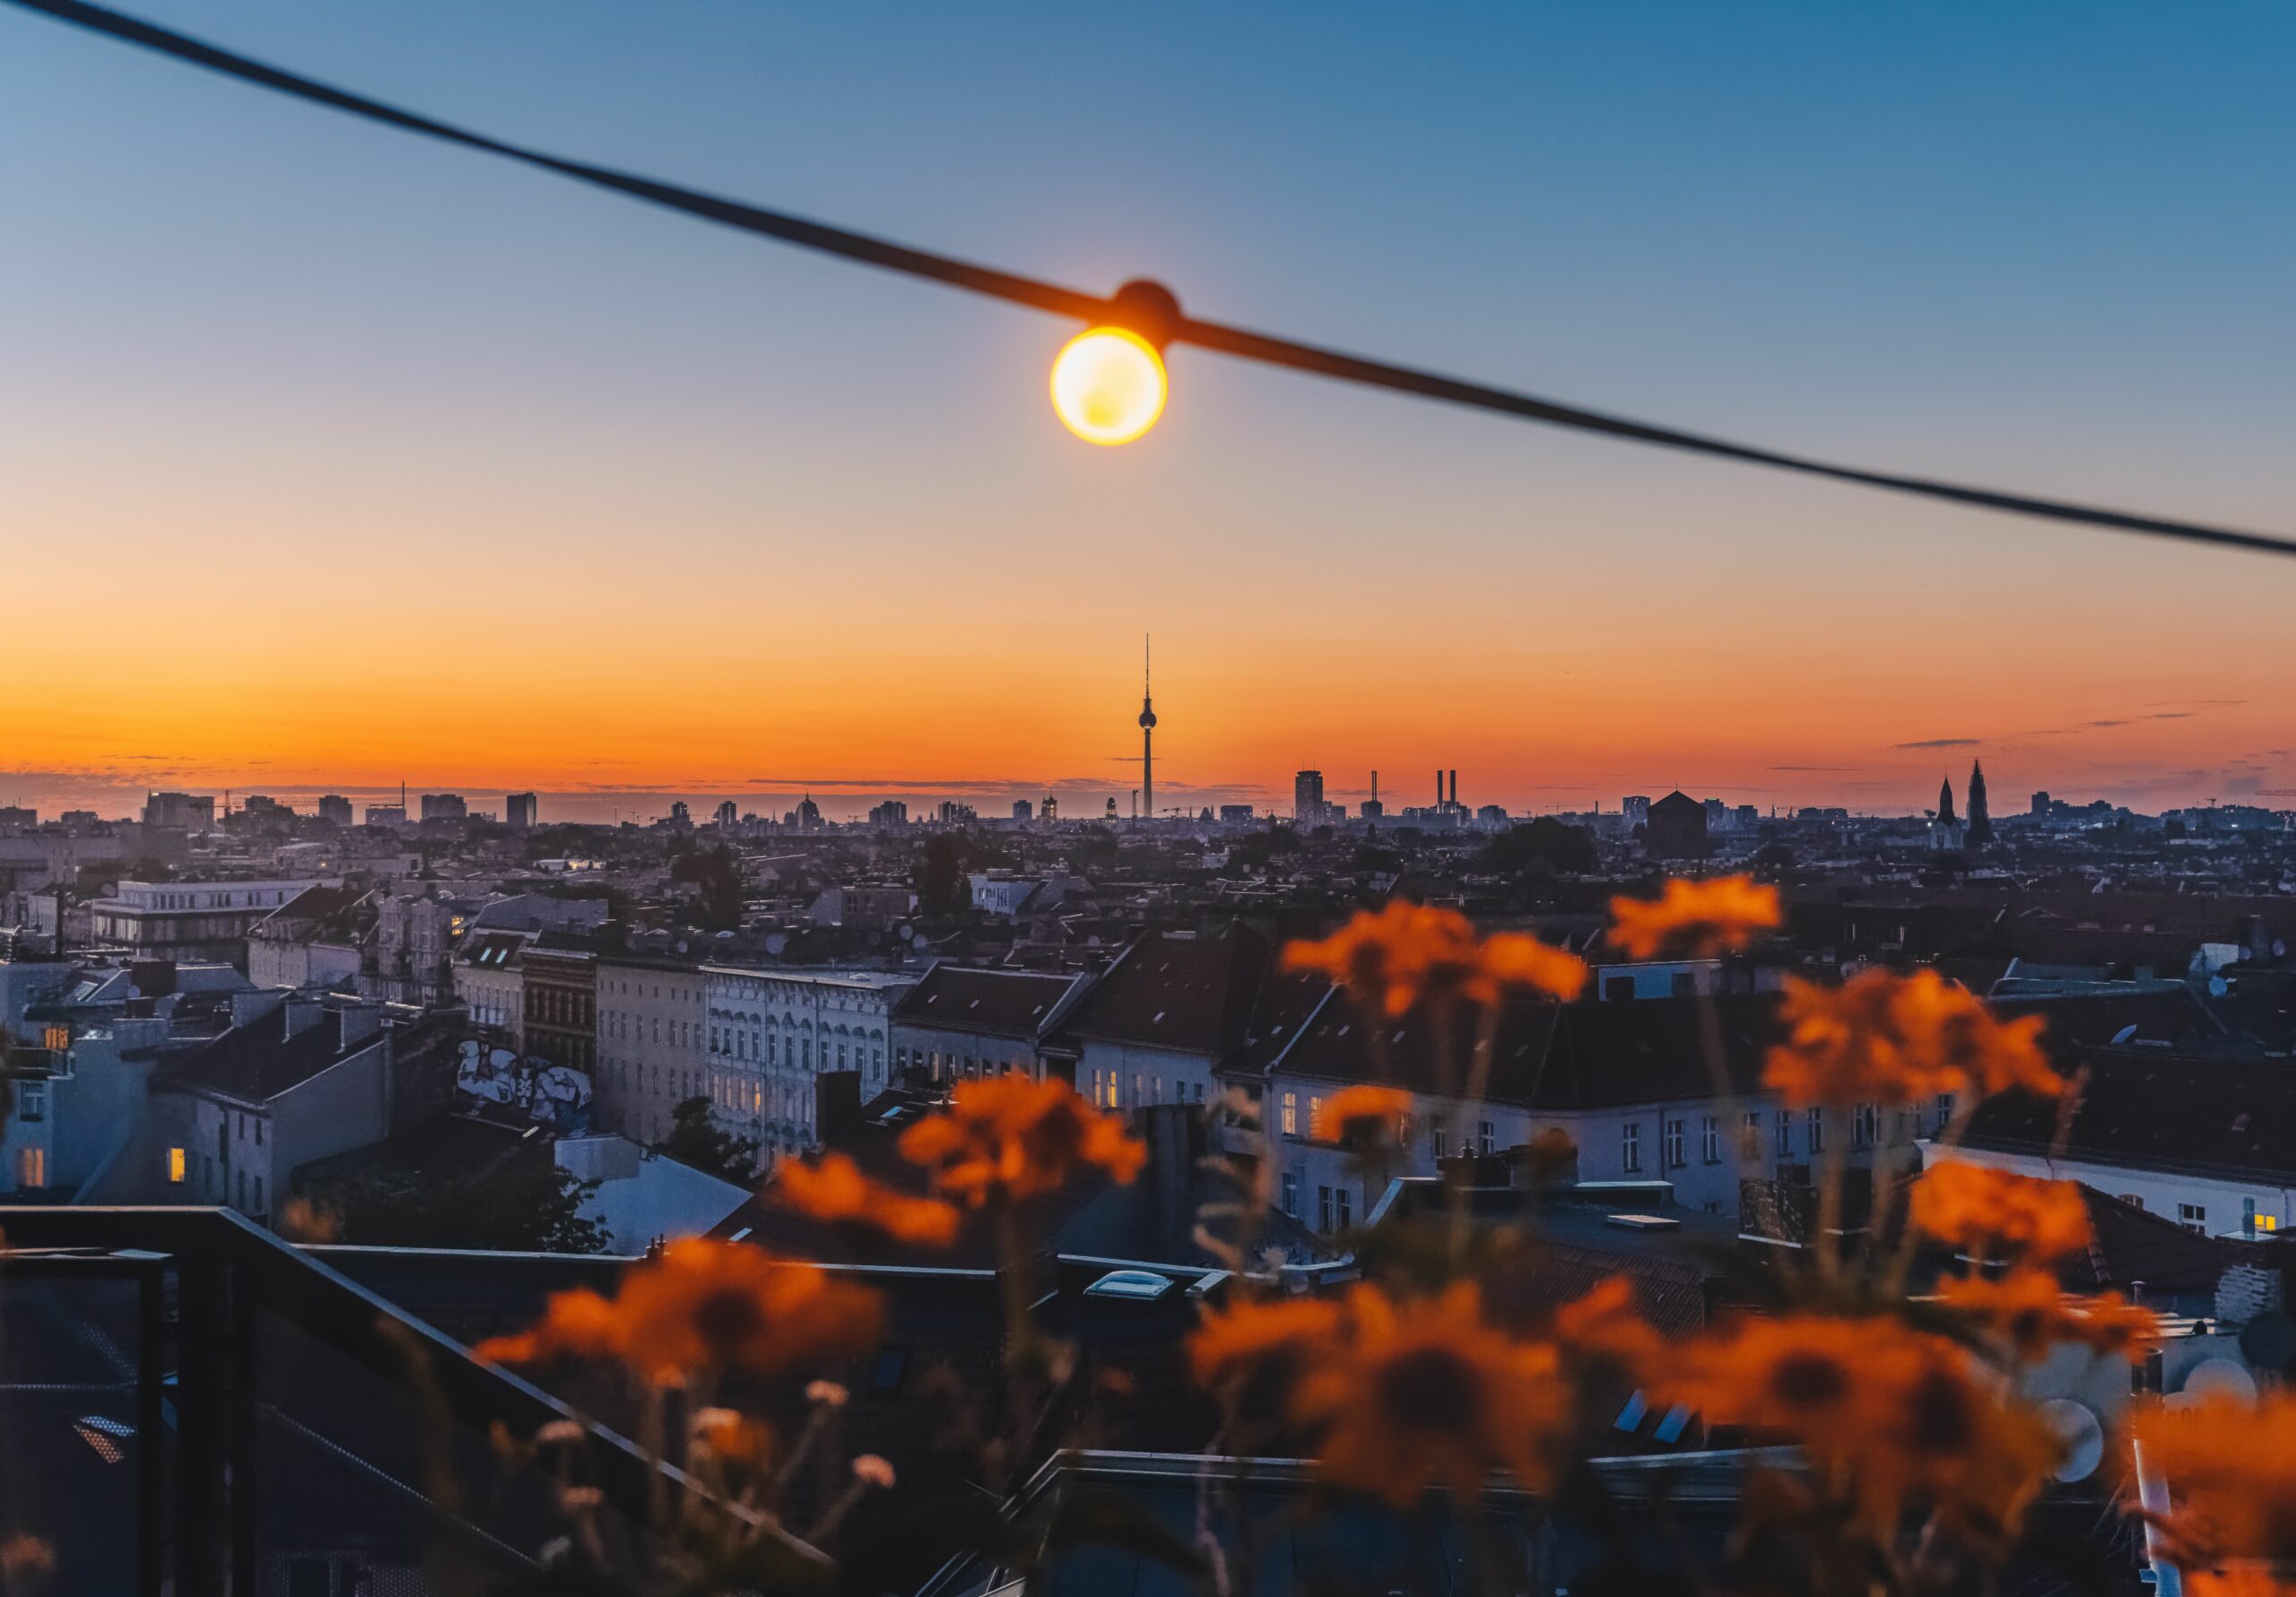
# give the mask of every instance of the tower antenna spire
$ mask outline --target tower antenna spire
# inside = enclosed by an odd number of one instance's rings
[[[1155,814],[1152,768],[1152,730],[1157,721],[1152,707],[1151,690],[1152,639],[1149,634],[1144,633],[1144,690],[1143,709],[1136,722],[1143,733],[1143,775],[1140,803],[1142,813],[1152,821]]]

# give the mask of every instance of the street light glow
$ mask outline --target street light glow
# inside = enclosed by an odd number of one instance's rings
[[[1089,329],[1066,343],[1054,363],[1049,386],[1056,412],[1074,434],[1086,441],[1103,446],[1123,445],[1141,436],[1155,424],[1164,406],[1168,389],[1166,372],[1157,350],[1146,340],[1127,329],[1104,325]]]

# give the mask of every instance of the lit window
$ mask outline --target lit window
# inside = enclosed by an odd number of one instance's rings
[[[1283,1135],[1292,1136],[1298,1134],[1298,1094],[1294,1091],[1286,1090],[1282,1096],[1281,1129]]]
[[[179,1147],[172,1147],[168,1150],[167,1158],[168,1180],[172,1184],[181,1184],[187,1179],[187,1161],[186,1149]]]

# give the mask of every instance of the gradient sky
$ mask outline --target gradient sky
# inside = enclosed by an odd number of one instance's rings
[[[0,799],[120,810],[143,785],[417,787],[664,793],[1129,793],[1141,633],[1156,633],[1161,787],[1175,799],[1282,796],[1302,765],[1353,797],[1373,767],[1405,803],[1453,765],[1466,799],[1531,811],[1679,786],[1748,802],[1915,810],[1982,755],[2001,807],[2034,786],[2153,806],[2296,786],[2296,564],[2016,521],[1648,452],[1178,352],[1167,418],[1142,444],[1099,451],[1061,431],[1043,395],[1062,322],[807,256],[297,104],[0,7]],[[2283,4],[1370,7],[812,6],[575,0],[138,0],[152,19],[476,128],[1098,290],[1152,273],[1200,313],[1635,414],[1873,464],[2296,534],[2296,8]]]

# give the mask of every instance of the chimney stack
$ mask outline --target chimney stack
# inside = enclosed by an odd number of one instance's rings
[[[1444,801],[1445,787],[1444,781],[1444,774],[1441,768],[1438,768],[1437,776],[1437,809],[1440,808]]]
[[[1449,801],[1455,808],[1457,803],[1457,772],[1455,767],[1449,773]]]

